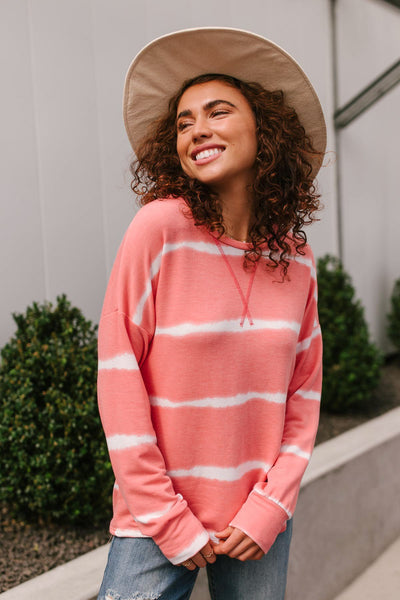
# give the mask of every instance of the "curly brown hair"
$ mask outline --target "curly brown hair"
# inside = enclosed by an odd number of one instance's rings
[[[167,112],[155,122],[136,152],[137,158],[130,166],[133,179],[131,186],[143,205],[157,199],[169,197],[182,197],[188,206],[197,226],[204,226],[222,236],[226,231],[217,194],[204,184],[187,176],[182,169],[176,148],[177,138],[176,118],[178,105],[182,95],[191,86],[215,80],[222,81],[240,90],[249,103],[255,116],[258,145],[256,160],[256,173],[253,185],[253,206],[252,223],[249,233],[251,245],[245,254],[245,267],[257,261],[269,250],[269,268],[281,267],[285,277],[289,264],[288,258],[294,245],[297,254],[303,254],[307,239],[303,227],[317,220],[313,215],[319,207],[319,196],[312,179],[312,161],[321,155],[313,147],[294,109],[285,104],[284,93],[280,90],[268,91],[256,82],[245,82],[230,76],[219,74],[204,74],[184,82],[178,92],[170,99]]]

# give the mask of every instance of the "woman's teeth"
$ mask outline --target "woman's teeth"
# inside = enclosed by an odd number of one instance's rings
[[[198,161],[196,160],[207,158],[213,155],[220,153],[222,153],[223,149],[221,148],[211,148],[213,149],[209,149],[202,151],[195,156],[195,160]]]

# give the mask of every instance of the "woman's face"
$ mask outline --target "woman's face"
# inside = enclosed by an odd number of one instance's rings
[[[248,101],[239,90],[222,81],[215,80],[209,82],[193,85],[184,92],[179,102],[177,112],[177,151],[183,171],[190,177],[196,179],[218,191],[240,185],[244,188],[252,184],[254,180],[254,166],[257,153],[256,124],[254,115]]]

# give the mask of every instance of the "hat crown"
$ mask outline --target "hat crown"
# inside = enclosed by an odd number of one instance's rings
[[[123,110],[125,124],[129,139],[134,150],[138,147],[152,122],[167,111],[170,98],[178,91],[184,81],[206,73],[218,73],[232,76],[243,81],[259,82],[266,90],[283,90],[286,103],[294,108],[314,147],[321,155],[314,158],[312,162],[314,178],[320,168],[326,145],[326,126],[321,106],[315,90],[303,70],[289,54],[273,42],[254,33],[239,29],[223,27],[206,27],[177,31],[155,39],[144,47],[133,60],[126,75]]]

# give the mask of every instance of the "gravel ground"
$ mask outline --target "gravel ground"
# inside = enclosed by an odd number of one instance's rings
[[[8,519],[6,510],[4,507],[1,512],[0,546],[1,550],[0,559],[0,593],[4,591],[68,561],[101,545],[106,543],[110,537],[106,526],[100,529],[90,529],[83,531],[66,527],[44,527],[37,524],[29,524]]]
[[[65,527],[45,527],[39,524],[29,524],[13,520],[8,517],[6,507],[1,507],[0,512],[0,593],[97,547],[107,542],[109,538],[106,523],[103,528],[83,530]],[[376,393],[375,407],[368,416],[346,415],[346,416],[322,414],[316,443],[320,443],[358,425],[395,407],[400,405],[400,359],[389,360],[383,371],[382,381]]]
[[[380,383],[372,399],[370,411],[363,415],[354,414],[344,415],[334,415],[321,412],[320,421],[316,441],[317,444],[321,443],[346,431],[353,428],[394,408],[400,406],[400,356],[393,356],[385,361],[386,363],[382,370],[382,375]]]

